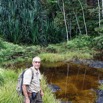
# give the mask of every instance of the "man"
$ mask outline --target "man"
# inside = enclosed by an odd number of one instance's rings
[[[23,86],[22,86],[24,97],[24,103],[44,103],[42,101],[42,97],[44,94],[41,88],[40,82],[41,78],[41,75],[39,70],[40,66],[41,60],[40,58],[36,56],[36,57],[33,58],[32,63],[33,66],[29,69],[25,71],[23,81]]]

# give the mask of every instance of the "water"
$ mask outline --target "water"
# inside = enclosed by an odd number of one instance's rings
[[[60,87],[60,89],[59,89],[55,92],[56,98],[61,100],[62,102],[63,103],[95,103],[96,101],[97,95],[96,97],[96,92],[95,92],[98,88],[100,80],[103,80],[103,72],[102,72],[99,70],[95,68],[89,67],[85,65],[70,63],[63,63],[51,64],[45,63],[47,64],[42,64],[41,71],[47,78],[47,82],[50,84],[52,84],[56,85]]]

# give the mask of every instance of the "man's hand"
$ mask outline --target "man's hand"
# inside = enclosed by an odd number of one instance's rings
[[[44,93],[41,89],[40,93],[42,97],[44,94]]]
[[[30,103],[30,99],[29,98],[25,98],[25,103]]]

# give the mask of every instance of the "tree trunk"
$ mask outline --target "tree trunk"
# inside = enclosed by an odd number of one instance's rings
[[[103,0],[102,1],[102,18],[103,16]]]
[[[86,22],[85,19],[84,10],[82,4],[80,0],[77,1],[80,3],[80,4],[82,11],[84,23],[86,35],[88,35],[87,30]]]
[[[66,18],[65,9],[64,0],[62,0],[63,6],[63,13],[65,26],[66,30],[67,40],[68,43],[68,30]]]
[[[100,26],[100,21],[101,17],[100,10],[100,1],[98,0],[98,12],[99,24],[99,28]]]
[[[72,23],[71,22],[71,17],[69,21],[68,27],[70,38],[70,40],[72,36],[71,35],[71,27]]]
[[[81,35],[81,31],[79,23],[76,12],[73,10],[74,15],[76,19],[77,24],[79,32]]]

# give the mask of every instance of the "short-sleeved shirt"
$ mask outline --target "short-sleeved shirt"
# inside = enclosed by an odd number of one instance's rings
[[[40,69],[36,70],[34,67],[30,67],[32,68],[26,70],[24,74],[23,83],[23,84],[28,85],[27,87],[27,91],[30,92],[36,92],[36,93],[40,91],[41,87],[40,84],[41,78],[41,74],[39,70]],[[32,77],[33,74],[33,78]],[[31,71],[31,69],[32,69],[32,70]],[[33,70],[33,73],[32,72]]]

